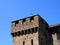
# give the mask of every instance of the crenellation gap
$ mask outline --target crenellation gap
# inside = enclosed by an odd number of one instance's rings
[[[27,19],[23,19],[22,25],[23,24],[25,24],[26,20]]]
[[[30,17],[30,22],[33,22],[34,20],[34,16]]]
[[[15,27],[17,23],[18,25],[19,23],[19,21],[15,21]]]

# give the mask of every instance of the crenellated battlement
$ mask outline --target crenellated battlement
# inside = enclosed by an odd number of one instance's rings
[[[36,16],[32,16],[27,18],[25,18],[18,20],[12,22],[12,29],[11,33],[23,30],[29,29],[34,27],[38,27],[39,26],[38,19],[39,21],[39,16],[37,14]]]

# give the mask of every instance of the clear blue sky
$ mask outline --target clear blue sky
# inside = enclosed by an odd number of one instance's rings
[[[53,24],[60,23],[60,0],[0,0],[0,45],[12,45],[12,38],[10,34],[11,28],[11,21],[19,19],[30,16],[35,14],[39,14],[47,21],[49,25]]]

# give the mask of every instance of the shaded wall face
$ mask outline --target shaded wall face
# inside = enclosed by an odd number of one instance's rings
[[[43,31],[40,30],[39,33],[39,45],[47,45],[46,42],[46,38]]]
[[[38,40],[38,32],[36,32],[36,33],[23,35],[21,36],[17,36],[13,38],[13,45],[39,45]]]
[[[52,36],[50,35],[47,34],[49,33],[45,32],[46,30],[45,31],[41,30],[40,30],[39,31],[39,45],[53,45],[53,43]]]
[[[56,34],[52,34],[53,40],[53,44],[56,45],[60,45],[60,33],[54,33]]]
[[[39,28],[40,26],[39,35],[39,45],[53,45],[53,41],[52,36],[48,31],[50,30],[48,29],[49,25],[44,21],[45,20],[39,19]]]

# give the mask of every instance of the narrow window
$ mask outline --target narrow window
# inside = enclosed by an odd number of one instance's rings
[[[23,45],[25,45],[25,41],[23,41]]]
[[[33,38],[31,41],[31,45],[33,45]]]

